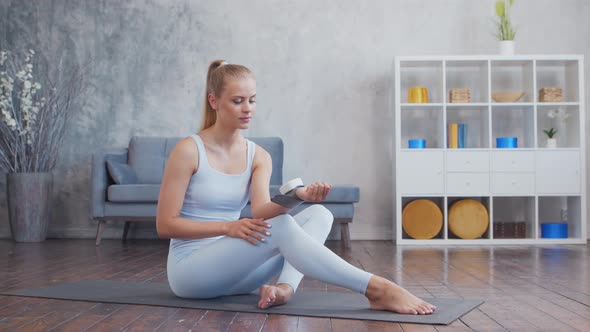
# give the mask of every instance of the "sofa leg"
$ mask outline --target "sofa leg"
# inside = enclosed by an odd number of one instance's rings
[[[350,248],[350,235],[349,230],[348,223],[342,223],[340,224],[341,230],[341,238],[344,244],[345,248]]]
[[[105,220],[100,220],[98,225],[97,228],[96,240],[95,245],[98,246],[101,244],[101,240],[104,229],[104,226],[106,222]]]
[[[124,243],[125,242],[128,234],[129,229],[131,222],[127,221],[126,220],[124,227],[123,235],[122,239]]]

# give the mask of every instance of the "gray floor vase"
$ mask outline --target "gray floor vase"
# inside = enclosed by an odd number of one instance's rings
[[[382,311],[369,310],[367,299],[360,294],[335,292],[298,291],[288,304],[264,310],[259,309],[255,306],[259,298],[255,295],[248,295],[230,296],[206,300],[198,300],[178,298],[172,293],[167,284],[97,280],[61,284],[47,287],[29,289],[5,293],[2,295],[10,295],[84,301],[147,305],[242,312],[262,313],[367,320],[429,324],[449,324],[480,305],[484,302],[480,300],[462,299],[430,298],[425,300],[437,306],[438,310],[430,315],[404,315]]]

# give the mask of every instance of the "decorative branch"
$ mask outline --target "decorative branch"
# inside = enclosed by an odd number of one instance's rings
[[[54,169],[67,125],[74,111],[78,108],[80,100],[85,91],[85,71],[76,65],[66,69],[59,67],[52,73],[49,63],[44,69],[43,85],[34,79],[39,69],[33,62],[36,53],[31,49],[20,58],[9,52],[0,51],[0,171],[16,173],[21,172],[47,172]]]

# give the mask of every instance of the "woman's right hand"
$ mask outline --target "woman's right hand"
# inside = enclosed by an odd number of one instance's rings
[[[256,240],[263,242],[264,240],[263,236],[267,236],[271,234],[265,229],[272,226],[266,222],[262,219],[256,219],[244,218],[239,220],[228,223],[227,236],[235,238],[241,238],[247,241],[253,245],[256,245]]]

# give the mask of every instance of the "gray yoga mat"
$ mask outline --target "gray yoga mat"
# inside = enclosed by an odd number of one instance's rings
[[[448,324],[480,305],[484,301],[476,300],[431,298],[426,300],[439,308],[432,315],[405,315],[382,311],[370,310],[368,302],[363,295],[354,293],[305,291],[301,290],[294,295],[290,302],[284,305],[262,310],[257,308],[258,296],[253,294],[249,295],[230,296],[213,299],[203,300],[185,299],[176,297],[172,292],[167,284],[97,280],[61,284],[53,286],[9,292],[2,295],[8,295],[99,302],[148,305],[242,312],[263,313],[368,320],[430,324]]]

